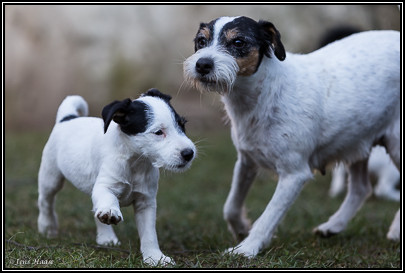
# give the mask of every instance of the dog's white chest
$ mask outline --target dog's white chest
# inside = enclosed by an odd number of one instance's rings
[[[235,119],[231,112],[228,111],[228,115],[231,120],[232,125],[231,132],[233,142],[237,150],[247,155],[255,161],[259,166],[270,169],[275,169],[272,159],[274,159],[273,146],[272,142],[270,141],[271,135],[271,131],[267,131],[259,125],[262,121],[261,121],[254,115],[247,115],[242,119]],[[263,134],[268,135],[264,139]],[[261,148],[266,146],[266,149]]]

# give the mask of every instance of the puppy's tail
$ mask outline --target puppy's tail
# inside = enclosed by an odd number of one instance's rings
[[[59,107],[57,113],[56,119],[56,123],[65,121],[82,116],[87,116],[88,114],[88,105],[86,101],[80,96],[75,95],[73,96],[67,96],[63,101]]]

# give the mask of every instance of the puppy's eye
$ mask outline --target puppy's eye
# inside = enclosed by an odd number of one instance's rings
[[[206,47],[208,42],[207,43],[207,39],[203,37],[199,37],[197,40],[197,48],[200,49]]]
[[[242,48],[245,44],[245,42],[244,41],[240,39],[237,39],[233,41],[233,45],[237,48]]]
[[[165,133],[161,130],[157,130],[159,131],[154,132],[154,134],[159,136],[164,134]]]

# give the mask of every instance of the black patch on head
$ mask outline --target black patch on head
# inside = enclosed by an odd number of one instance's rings
[[[214,34],[213,35],[214,29],[214,25],[217,20],[217,19],[214,20],[208,23],[200,23],[200,26],[194,39],[195,48],[195,52],[202,48],[206,47],[212,43]],[[204,33],[201,31],[205,29],[208,29],[209,31],[209,38],[207,39],[206,35],[202,34]]]
[[[102,111],[102,115],[104,122],[104,134],[106,132],[112,119],[113,120],[120,125],[121,131],[129,135],[135,135],[141,133],[145,131],[148,125],[149,121],[148,113],[150,110],[147,104],[139,101],[131,101],[129,98],[122,101],[115,101],[104,107]]]
[[[71,120],[80,117],[76,115],[67,115],[69,116],[66,116],[62,119],[58,122],[63,122]]]
[[[185,125],[187,121],[185,118],[180,116],[171,105],[170,100],[173,98],[169,95],[161,93],[158,89],[153,88],[151,89],[150,89],[142,95],[142,97],[147,96],[157,97],[165,101],[166,102],[173,113],[177,124],[181,131],[181,132],[185,133]]]
[[[245,17],[240,17],[224,25],[219,37],[219,41],[229,52],[233,56],[237,58],[242,57],[246,57],[249,53],[252,48],[261,48],[261,34],[260,29],[257,22],[252,19]],[[233,31],[233,30],[239,34],[230,41],[227,39],[226,34],[229,31]],[[243,46],[235,46],[237,41],[243,43]],[[262,48],[261,56],[264,53]]]
[[[158,89],[154,88],[151,88],[146,92],[141,95],[142,97],[147,96],[157,97],[162,99],[166,101],[167,102],[171,102],[169,101],[173,98],[169,95],[161,93]]]

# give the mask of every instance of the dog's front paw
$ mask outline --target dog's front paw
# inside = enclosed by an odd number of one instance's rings
[[[164,255],[162,252],[158,251],[154,252],[156,253],[144,254],[143,255],[143,261],[150,266],[160,266],[175,265],[175,263],[173,259],[169,257]]]
[[[102,223],[110,225],[111,224],[117,224],[122,220],[123,222],[123,217],[121,211],[118,209],[107,208],[103,208],[101,209],[97,209],[95,215]]]
[[[247,258],[253,258],[258,254],[260,249],[256,246],[249,246],[248,244],[244,244],[242,243],[237,246],[233,248],[228,248],[224,253],[224,254],[235,255],[242,255]]]

